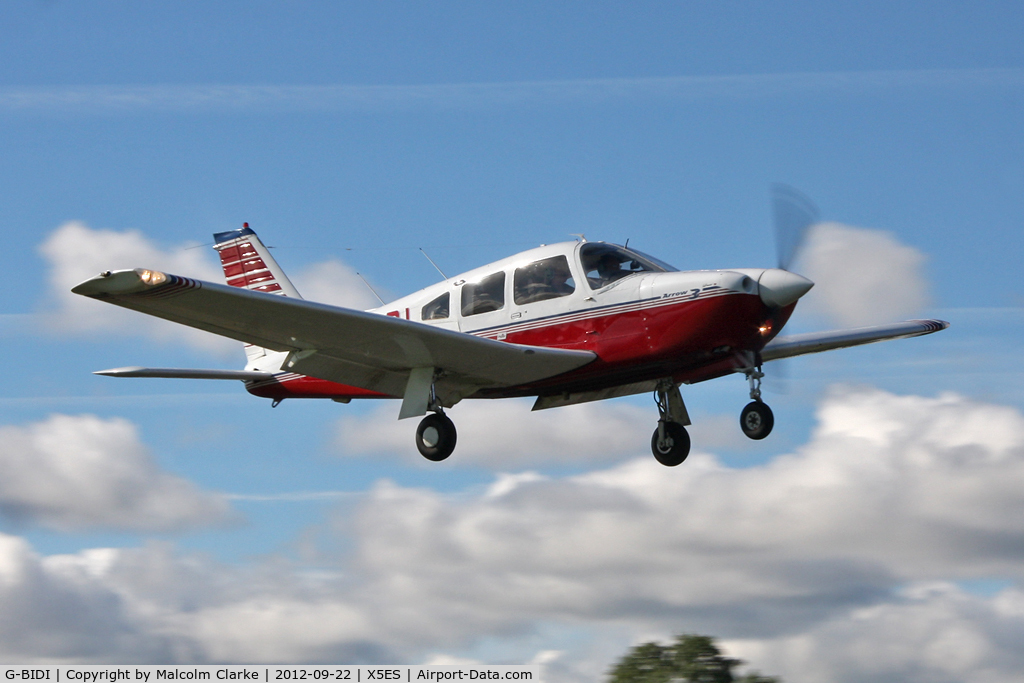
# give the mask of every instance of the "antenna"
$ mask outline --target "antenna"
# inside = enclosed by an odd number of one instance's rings
[[[360,277],[360,278],[375,297],[379,300],[382,305],[385,305],[386,303],[380,296],[372,287],[369,283],[361,274],[357,272],[356,275]]]
[[[574,237],[576,237],[578,242],[585,242],[587,241],[584,234],[582,233],[571,233],[570,235]]]
[[[448,279],[445,274],[437,265],[426,253],[422,248],[419,248],[420,251],[442,276],[446,282]]]

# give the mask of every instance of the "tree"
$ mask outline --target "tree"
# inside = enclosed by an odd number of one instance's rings
[[[609,683],[782,683],[779,678],[762,676],[756,672],[737,678],[731,670],[744,663],[740,660],[724,657],[712,637],[692,634],[677,635],[674,643],[667,645],[650,642],[632,648],[609,672]]]

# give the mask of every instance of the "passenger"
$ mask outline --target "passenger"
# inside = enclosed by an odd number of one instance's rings
[[[568,270],[559,268],[554,270],[549,273],[548,282],[551,289],[555,297],[565,296],[574,292],[575,288],[574,284],[570,283],[571,275]]]

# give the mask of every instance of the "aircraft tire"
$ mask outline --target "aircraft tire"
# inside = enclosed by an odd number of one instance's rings
[[[755,440],[765,439],[771,432],[774,425],[774,417],[770,408],[764,403],[760,401],[752,401],[741,411],[740,422],[742,431],[749,438]]]
[[[442,461],[449,457],[455,449],[457,438],[457,432],[454,424],[446,415],[435,413],[426,416],[419,424],[416,434],[416,445],[421,455],[427,459],[436,462]]]
[[[659,445],[659,429],[654,431],[651,443],[652,452],[656,460],[661,464],[668,467],[678,466],[686,459],[689,453],[691,444],[689,435],[684,426],[674,422],[665,421],[664,425],[667,439],[667,443]]]

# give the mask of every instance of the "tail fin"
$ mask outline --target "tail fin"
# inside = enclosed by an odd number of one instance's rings
[[[214,234],[215,243],[214,247],[218,252],[228,285],[300,299],[302,298],[268,250],[248,224],[244,223],[241,229]],[[282,362],[284,355],[259,347],[247,344],[245,350],[248,362],[247,368],[257,363],[263,366],[269,362],[277,366],[278,359]],[[275,357],[280,355],[281,359]]]
[[[253,230],[249,228],[248,223],[244,223],[242,229],[214,234],[215,242],[214,248],[218,251],[228,285],[301,299],[302,298]]]

